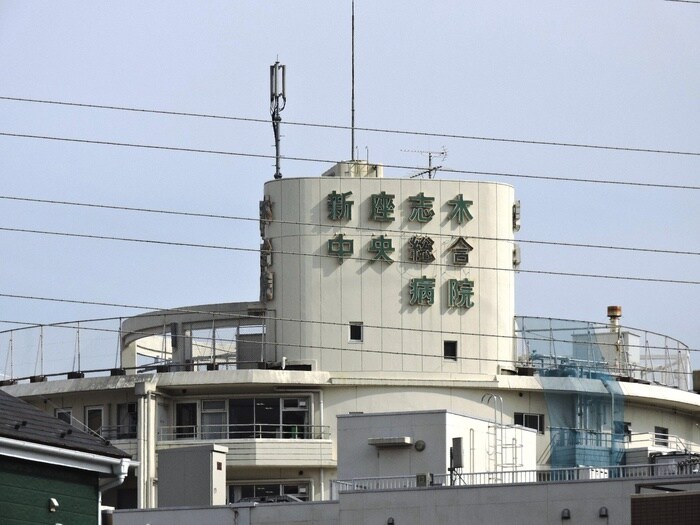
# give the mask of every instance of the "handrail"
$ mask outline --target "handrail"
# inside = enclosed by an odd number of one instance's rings
[[[279,424],[251,423],[246,424],[187,425],[171,426],[160,426],[158,432],[158,441],[195,440],[220,440],[243,439],[293,439],[297,440],[312,439],[330,439],[330,428],[326,425],[292,424]]]
[[[700,463],[689,461],[689,462],[592,467],[561,468],[546,470],[525,470],[498,472],[460,473],[455,476],[451,486],[472,486],[502,484],[525,484],[529,483],[566,482],[654,477],[700,476]],[[450,473],[444,474],[424,474],[400,476],[355,478],[347,480],[333,480],[332,485],[332,498],[343,492],[407,489],[412,488],[449,486],[451,482]]]

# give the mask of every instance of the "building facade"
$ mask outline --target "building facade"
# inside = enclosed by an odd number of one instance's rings
[[[260,206],[260,297],[257,301],[193,306],[138,315],[120,323],[120,363],[108,374],[73,373],[72,378],[47,381],[13,378],[2,388],[43,408],[72,416],[135,456],[139,464],[122,488],[104,496],[115,506],[149,508],[158,506],[158,452],[202,444],[226,447],[227,502],[233,503],[253,499],[327,500],[338,477],[338,417],[349,414],[444,410],[478,419],[489,434],[500,436],[518,426],[534,432],[532,456],[514,461],[506,449],[523,444],[503,439],[470,440],[468,429],[462,437],[476,459],[463,463],[462,473],[496,472],[573,467],[648,463],[653,455],[698,451],[700,398],[692,391],[687,347],[671,338],[620,326],[617,309],[605,323],[515,317],[515,275],[520,258],[514,234],[520,228],[520,209],[511,186],[497,183],[384,178],[381,166],[348,161],[317,177],[272,180],[266,183]]]

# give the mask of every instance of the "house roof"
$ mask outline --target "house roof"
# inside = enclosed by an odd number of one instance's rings
[[[79,429],[57,418],[50,415],[22,400],[0,390],[0,437],[30,442],[61,448],[91,453],[118,458],[130,458],[129,454],[113,446],[101,438]]]

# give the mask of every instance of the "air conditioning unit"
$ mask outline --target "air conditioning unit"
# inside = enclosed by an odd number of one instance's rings
[[[432,485],[433,479],[433,473],[417,473],[416,476],[416,487],[426,487]]]

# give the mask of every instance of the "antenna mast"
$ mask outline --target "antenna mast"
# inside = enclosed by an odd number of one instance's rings
[[[447,156],[447,151],[444,146],[440,151],[414,150],[400,150],[406,152],[417,153],[428,156],[428,169],[420,172],[411,176],[411,178],[415,178],[423,175],[427,173],[429,179],[433,179],[438,169],[442,167],[441,165],[433,167],[432,164],[433,157],[439,157],[443,162]]]
[[[351,35],[352,33],[351,40],[351,82],[352,86],[351,91],[351,160],[355,161],[355,2],[352,0]]]
[[[281,179],[282,175],[280,171],[280,132],[279,134],[281,119],[280,112],[286,107],[285,80],[285,66],[276,61],[274,65],[270,66],[270,109],[275,140],[276,157],[276,170],[274,176],[275,179]]]

